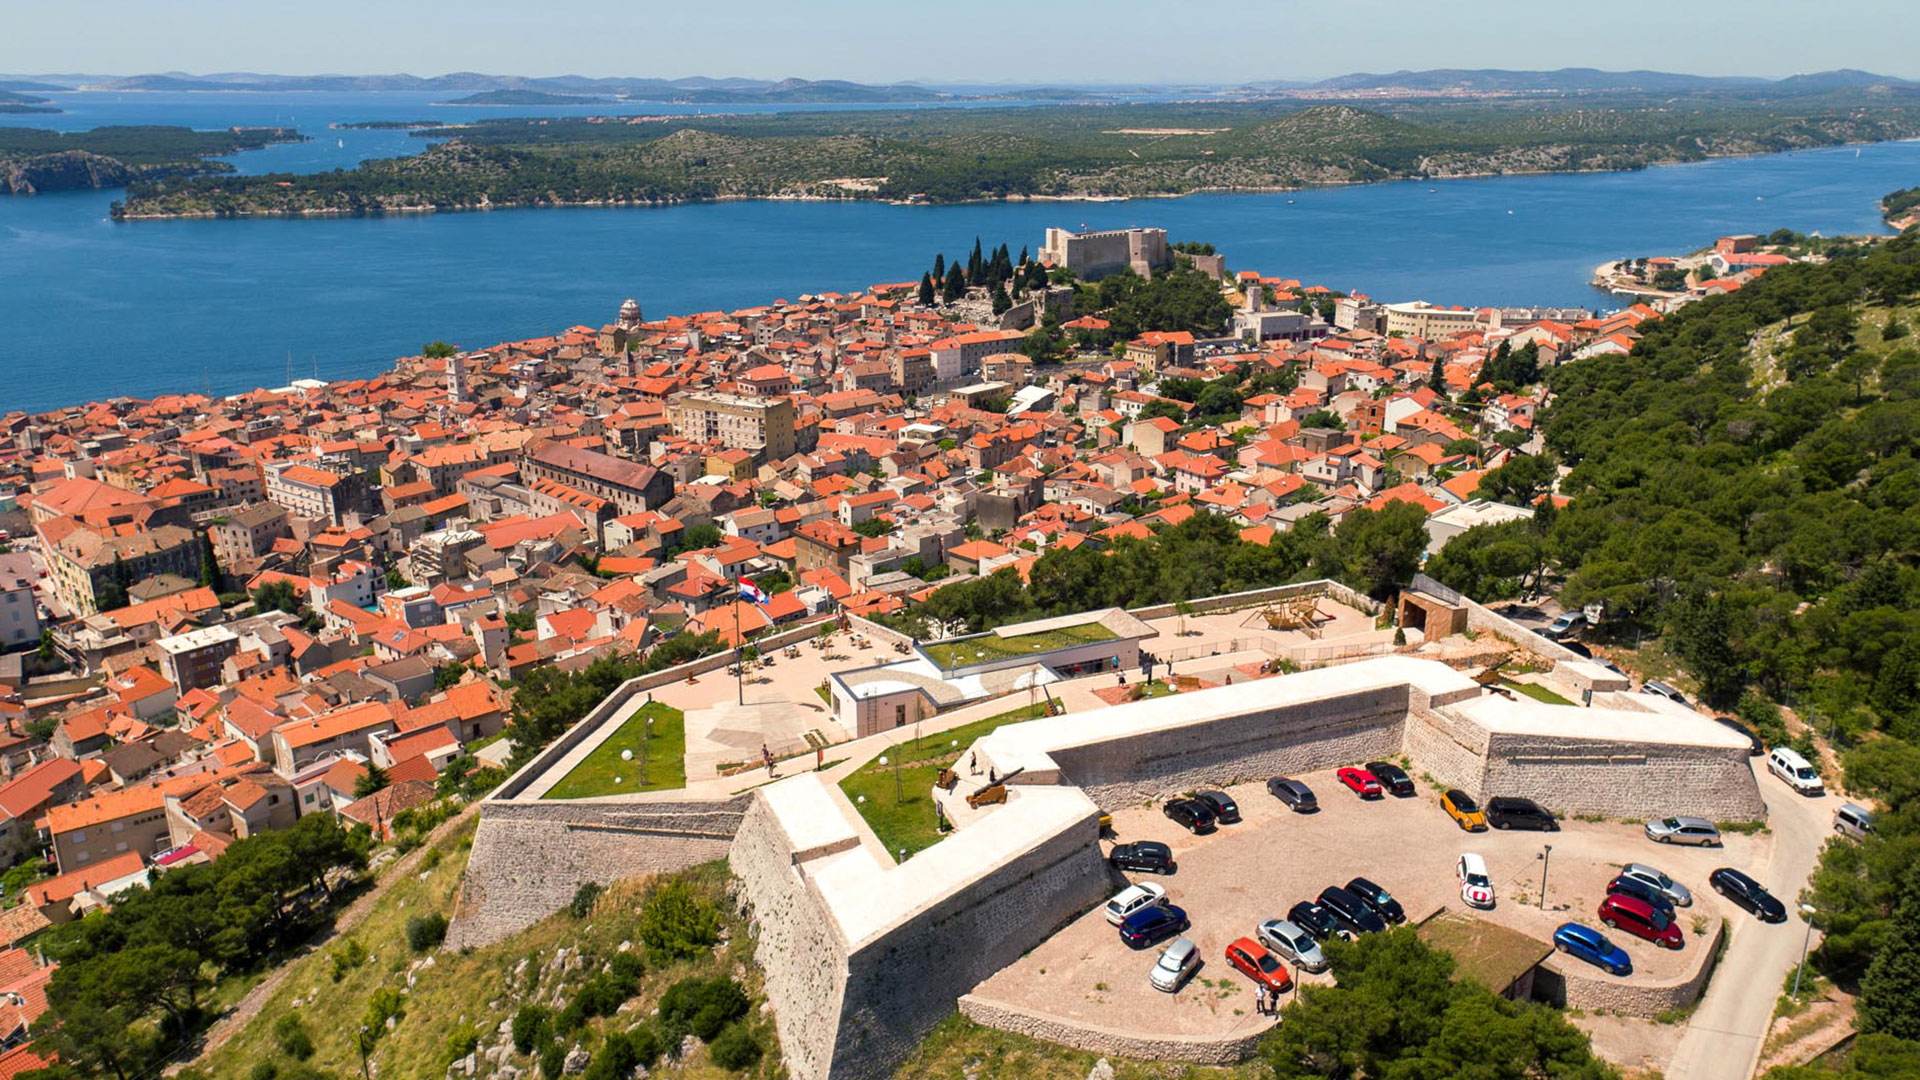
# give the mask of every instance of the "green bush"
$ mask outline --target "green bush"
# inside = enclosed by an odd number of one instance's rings
[[[598,898],[604,891],[604,887],[594,882],[586,882],[578,887],[568,907],[569,914],[576,919],[584,919],[590,914]]]
[[[612,1032],[606,1036],[598,1052],[594,1054],[588,1066],[582,1076],[582,1080],[626,1080],[640,1062],[631,1037],[626,1032]]]
[[[368,1001],[362,1023],[368,1030],[369,1042],[376,1041],[385,1034],[387,1019],[396,1019],[404,1017],[404,997],[397,989],[390,987],[380,987],[373,992]]]
[[[532,1054],[541,1041],[551,1031],[551,1012],[543,1006],[528,1004],[521,1007],[513,1016],[511,1031],[513,1044],[517,1052],[524,1055]]]
[[[454,1029],[448,1036],[447,1045],[450,1061],[458,1061],[475,1052],[478,1048],[480,1035],[476,1027],[470,1023],[463,1023]]]
[[[701,897],[686,882],[675,880],[656,890],[646,898],[642,908],[639,933],[652,963],[663,964],[694,956],[718,941],[720,918],[716,908]]]
[[[564,1061],[568,1048],[564,1042],[556,1040],[547,1044],[540,1054],[539,1059],[541,1073],[545,1080],[561,1080],[564,1069]]]
[[[273,1027],[273,1034],[276,1043],[284,1053],[298,1061],[306,1061],[314,1052],[314,1045],[299,1015],[290,1012],[278,1018]]]
[[[736,1022],[724,1030],[710,1046],[710,1056],[714,1065],[732,1071],[744,1071],[758,1062],[764,1051],[758,1039],[744,1022]]]
[[[272,1061],[263,1061],[255,1064],[247,1074],[248,1080],[276,1080],[278,1070]]]
[[[338,947],[330,951],[329,956],[332,980],[337,983],[351,970],[359,966],[366,961],[368,955],[366,949],[356,939],[349,937]]]
[[[426,952],[439,946],[443,941],[447,932],[448,922],[445,916],[437,912],[422,916],[410,916],[405,925],[405,934],[409,947],[416,952]]]
[[[638,957],[631,953],[619,953],[612,959],[606,971],[596,975],[580,987],[561,1014],[557,1025],[559,1030],[569,1032],[576,1030],[592,1017],[613,1015],[621,1005],[638,991],[644,966]]]
[[[710,979],[688,978],[675,983],[662,997],[659,1008],[659,1021],[662,1038],[668,1046],[676,1046],[685,1034],[692,1034],[704,1041],[712,1042],[730,1022],[745,1015],[751,1003],[743,989],[733,979],[722,976]]]

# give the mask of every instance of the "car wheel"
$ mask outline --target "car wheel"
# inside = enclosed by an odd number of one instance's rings
[[[1510,823],[1504,822],[1495,822],[1493,828],[1500,830],[1506,830],[1510,828]]]
[[[1565,944],[1556,942],[1554,947],[1556,951],[1563,954],[1568,953],[1569,950]]]
[[[1606,927],[1617,929],[1617,923],[1613,920],[1609,918],[1601,920]]]
[[[1627,973],[1622,969],[1616,966],[1609,965],[1607,969],[1610,973],[1616,976],[1623,976]]]
[[[1672,842],[1671,837],[1665,835],[1655,836],[1656,842],[1664,844],[1669,844]]]

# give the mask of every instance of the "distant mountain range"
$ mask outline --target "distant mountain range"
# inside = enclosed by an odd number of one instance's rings
[[[1920,86],[1912,81],[1851,69],[1796,75],[1778,79],[1743,76],[1703,76],[1643,70],[1616,72],[1587,68],[1569,68],[1552,71],[1523,71],[1492,69],[1440,69],[1383,74],[1357,73],[1306,84],[1278,81],[1250,84],[1257,87],[1343,91],[1394,90],[1429,92],[1451,90],[1486,92],[1580,92],[1635,91],[1666,93],[1741,90],[1762,90],[1810,93],[1875,86]]]
[[[948,100],[954,96],[912,84],[868,85],[836,80],[768,80],[696,77],[679,79],[502,76],[461,72],[426,78],[405,74],[360,76],[338,75],[291,76],[251,73],[188,74],[173,72],[75,81],[71,86],[40,85],[50,89],[82,89],[119,91],[213,92],[228,91],[310,92],[383,92],[404,91],[472,94],[514,92],[627,97],[631,99],[703,103],[830,102],[918,103]]]

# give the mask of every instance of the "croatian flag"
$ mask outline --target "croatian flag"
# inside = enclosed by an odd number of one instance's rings
[[[769,596],[752,582],[744,578],[739,578],[737,582],[740,595],[755,604],[764,606],[769,603]]]

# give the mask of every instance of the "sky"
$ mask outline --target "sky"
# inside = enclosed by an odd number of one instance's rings
[[[1,4],[0,72],[128,75],[165,71],[432,75],[461,70],[498,74],[656,77],[711,76],[839,78],[865,82],[1076,84],[1219,84],[1438,67],[1544,69],[1569,66],[1771,76],[1849,67],[1920,78],[1911,0],[1827,0],[1811,18],[1806,0],[1381,0],[1353,6],[1285,0],[957,0],[914,4],[893,0],[728,0],[722,3],[648,0],[332,0],[320,5],[279,0],[88,0],[84,3],[13,2]]]

